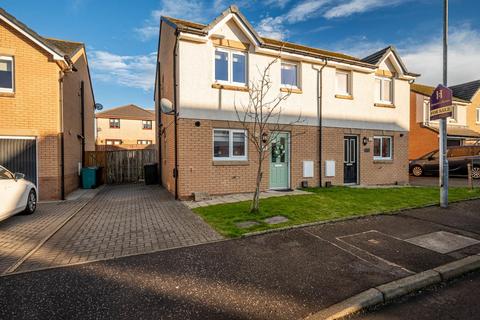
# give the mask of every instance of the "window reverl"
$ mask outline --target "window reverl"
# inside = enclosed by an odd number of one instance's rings
[[[0,56],[0,92],[13,92],[14,90],[14,72],[13,57]]]

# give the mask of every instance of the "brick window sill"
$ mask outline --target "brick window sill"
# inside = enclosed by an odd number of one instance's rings
[[[0,97],[13,97],[11,98],[15,97],[15,93],[5,92],[0,92]]]
[[[374,160],[373,163],[376,164],[393,164],[394,161],[392,160]]]
[[[300,89],[296,88],[291,88],[284,87],[280,88],[280,91],[286,93],[298,94],[302,94],[304,92]]]
[[[337,94],[336,93],[335,98],[339,99],[352,100],[353,100],[353,96],[349,95],[345,95]]]
[[[249,164],[250,163],[246,160],[225,160],[221,161],[214,161],[212,162],[213,166],[248,166]]]
[[[212,83],[212,88],[216,89],[220,89],[236,91],[248,92],[248,87],[239,86],[229,85],[214,83],[213,85]]]
[[[395,105],[391,104],[375,103],[374,105],[375,107],[388,108],[395,108]]]

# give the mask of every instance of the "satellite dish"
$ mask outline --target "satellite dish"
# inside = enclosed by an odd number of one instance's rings
[[[101,111],[103,109],[103,105],[99,103],[95,103],[94,108],[99,111]]]
[[[165,98],[162,98],[160,102],[161,111],[164,113],[168,114],[173,112],[173,103],[169,100]]]

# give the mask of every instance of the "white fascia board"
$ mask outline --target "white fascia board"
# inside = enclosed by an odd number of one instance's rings
[[[53,57],[55,61],[56,60],[64,61],[64,57],[63,57],[42,43],[18,26],[2,15],[0,13],[0,19],[19,32],[25,36],[43,49],[50,53]]]
[[[204,43],[208,42],[208,38],[206,37],[196,35],[188,33],[182,32],[180,32],[179,36],[179,40],[194,41],[192,42]]]
[[[218,29],[230,20],[233,19],[237,25],[242,31],[252,44],[257,48],[260,44],[256,38],[252,33],[245,25],[237,16],[236,14],[230,13],[222,19],[208,32],[207,37],[209,37],[217,32]]]
[[[395,68],[399,75],[399,77],[401,77],[405,76],[402,68],[397,59],[392,51],[390,51],[388,55],[383,58],[383,59],[379,61],[378,65],[379,65],[383,62],[391,57],[393,58],[390,60]]]
[[[352,70],[367,73],[371,73],[375,72],[375,67],[370,67],[372,68],[358,66],[347,63],[338,62],[332,61],[327,59],[320,58],[316,58],[305,55],[286,52],[280,52],[279,50],[275,50],[256,47],[255,52],[261,53],[274,56],[279,56],[280,58],[284,58],[290,60],[298,61],[309,62],[313,64],[322,65],[324,64],[326,59],[329,60],[328,61],[327,66],[339,67],[343,69]]]

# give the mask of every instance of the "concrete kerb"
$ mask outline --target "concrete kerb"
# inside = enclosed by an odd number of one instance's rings
[[[480,269],[480,253],[450,263],[397,280],[375,287],[369,289],[341,302],[320,311],[305,318],[305,320],[330,320],[341,319],[370,307],[384,303],[394,299],[444,281],[450,280],[461,275]]]

